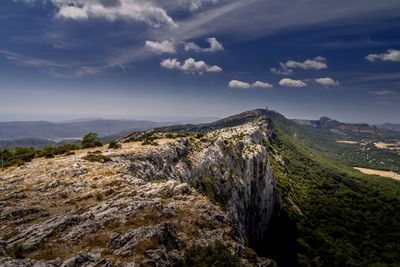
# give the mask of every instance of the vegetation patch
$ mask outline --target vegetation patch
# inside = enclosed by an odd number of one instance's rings
[[[82,158],[88,161],[95,162],[105,163],[113,160],[109,157],[95,152],[90,152],[85,156]]]
[[[206,247],[198,246],[194,246],[188,249],[185,253],[183,261],[181,267],[201,267],[205,266],[216,267],[224,267],[228,266],[233,267],[239,267],[243,266],[241,261],[239,257],[230,251],[226,245],[221,242],[217,242]]]
[[[146,145],[157,146],[160,144],[156,142],[149,139],[147,139],[143,141],[142,144],[142,145]]]
[[[117,149],[121,148],[121,144],[117,143],[119,142],[113,141],[111,143],[110,141],[108,148],[111,149]]]
[[[103,144],[101,142],[99,137],[97,133],[91,132],[87,134],[86,134],[81,141],[81,144],[82,148],[90,148],[101,147]]]
[[[288,262],[290,252],[294,253],[298,265],[303,266],[395,266],[400,260],[400,249],[398,245],[400,224],[400,215],[397,210],[400,205],[400,189],[396,181],[394,181],[357,174],[349,168],[339,163],[333,163],[317,150],[306,148],[303,143],[293,139],[280,130],[276,130],[279,142],[272,142],[266,146],[272,155],[277,154],[283,158],[285,165],[271,157],[283,203],[282,215],[269,232],[269,238],[257,251],[260,255],[276,259],[281,266],[293,266],[293,262]],[[296,127],[290,124],[285,127]]]
[[[190,181],[191,186],[207,197],[212,201],[218,204],[219,206],[224,207],[226,203],[226,197],[221,192],[217,192],[215,184],[215,181],[211,178],[207,176],[204,176],[197,179]]]
[[[53,158],[58,155],[69,155],[74,151],[79,149],[79,147],[73,144],[66,144],[61,146],[57,146],[51,145],[47,146],[41,150],[38,150],[36,154],[40,157],[51,158]]]

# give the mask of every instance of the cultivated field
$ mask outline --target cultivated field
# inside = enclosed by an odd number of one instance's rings
[[[386,177],[398,180],[400,180],[400,175],[394,172],[371,169],[365,168],[355,167],[353,168],[365,174],[374,175],[383,176],[381,177]]]

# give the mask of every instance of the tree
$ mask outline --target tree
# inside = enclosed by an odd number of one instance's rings
[[[99,137],[98,138],[98,134],[93,132],[89,132],[91,133],[86,134],[81,141],[82,148],[91,148],[98,147],[102,146],[102,144]]]

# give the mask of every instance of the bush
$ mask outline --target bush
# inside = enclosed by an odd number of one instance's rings
[[[108,148],[111,149],[117,149],[121,148],[121,144],[117,143],[119,142],[113,141],[110,143],[109,144]]]
[[[83,159],[93,162],[98,162],[103,163],[108,162],[113,160],[110,157],[102,155],[102,154],[97,153],[93,153],[89,152],[86,156],[83,157]]]
[[[200,139],[204,137],[205,135],[202,133],[197,133],[196,136],[197,139]]]
[[[17,148],[14,150],[10,150],[6,149],[0,150],[0,167],[20,166],[24,165],[25,162],[28,162],[32,160],[36,155],[36,151],[32,148]]]
[[[82,148],[88,148],[101,147],[102,145],[102,144],[99,137],[98,138],[98,134],[93,132],[89,132],[91,133],[86,134],[81,141]]]
[[[47,146],[40,151],[38,152],[38,156],[41,156],[47,158],[54,158],[55,152],[55,147],[51,145],[49,145]]]
[[[32,161],[35,157],[36,156],[36,152],[34,148],[16,148],[13,154],[14,158],[17,159],[18,159],[24,162],[28,162]]]
[[[57,146],[49,145],[44,148],[41,150],[37,151],[37,155],[40,157],[50,158],[54,158],[54,156],[59,155],[71,155],[71,152],[75,150],[79,149],[79,147],[73,144],[64,144],[66,145]]]
[[[224,207],[226,205],[228,197],[227,197],[226,193],[218,191],[215,185],[215,181],[211,178],[207,176],[203,176],[190,182],[191,186],[207,197],[216,204],[221,205],[219,206]]]
[[[206,247],[194,246],[188,249],[185,254],[182,265],[184,267],[200,267],[207,266],[211,267],[228,266],[232,267],[243,266],[239,257],[231,252],[227,246],[220,242],[217,242],[213,244]]]
[[[157,142],[147,139],[143,141],[142,144],[142,145],[146,145],[157,146],[159,145]]]

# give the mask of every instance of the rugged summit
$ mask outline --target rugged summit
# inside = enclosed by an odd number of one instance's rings
[[[263,239],[272,217],[279,212],[280,201],[270,160],[272,156],[267,150],[267,144],[276,138],[270,120],[262,109],[238,115],[210,124],[167,127],[148,132],[138,132],[121,139],[122,148],[113,150],[105,148],[78,151],[75,155],[57,157],[53,159],[36,159],[24,166],[2,170],[0,174],[0,262],[1,266],[107,266],[170,266],[182,264],[186,251],[195,245],[204,247],[221,240],[247,266],[276,266],[272,260],[257,257],[250,247]],[[91,162],[82,158],[89,152],[106,157],[111,161]]]

